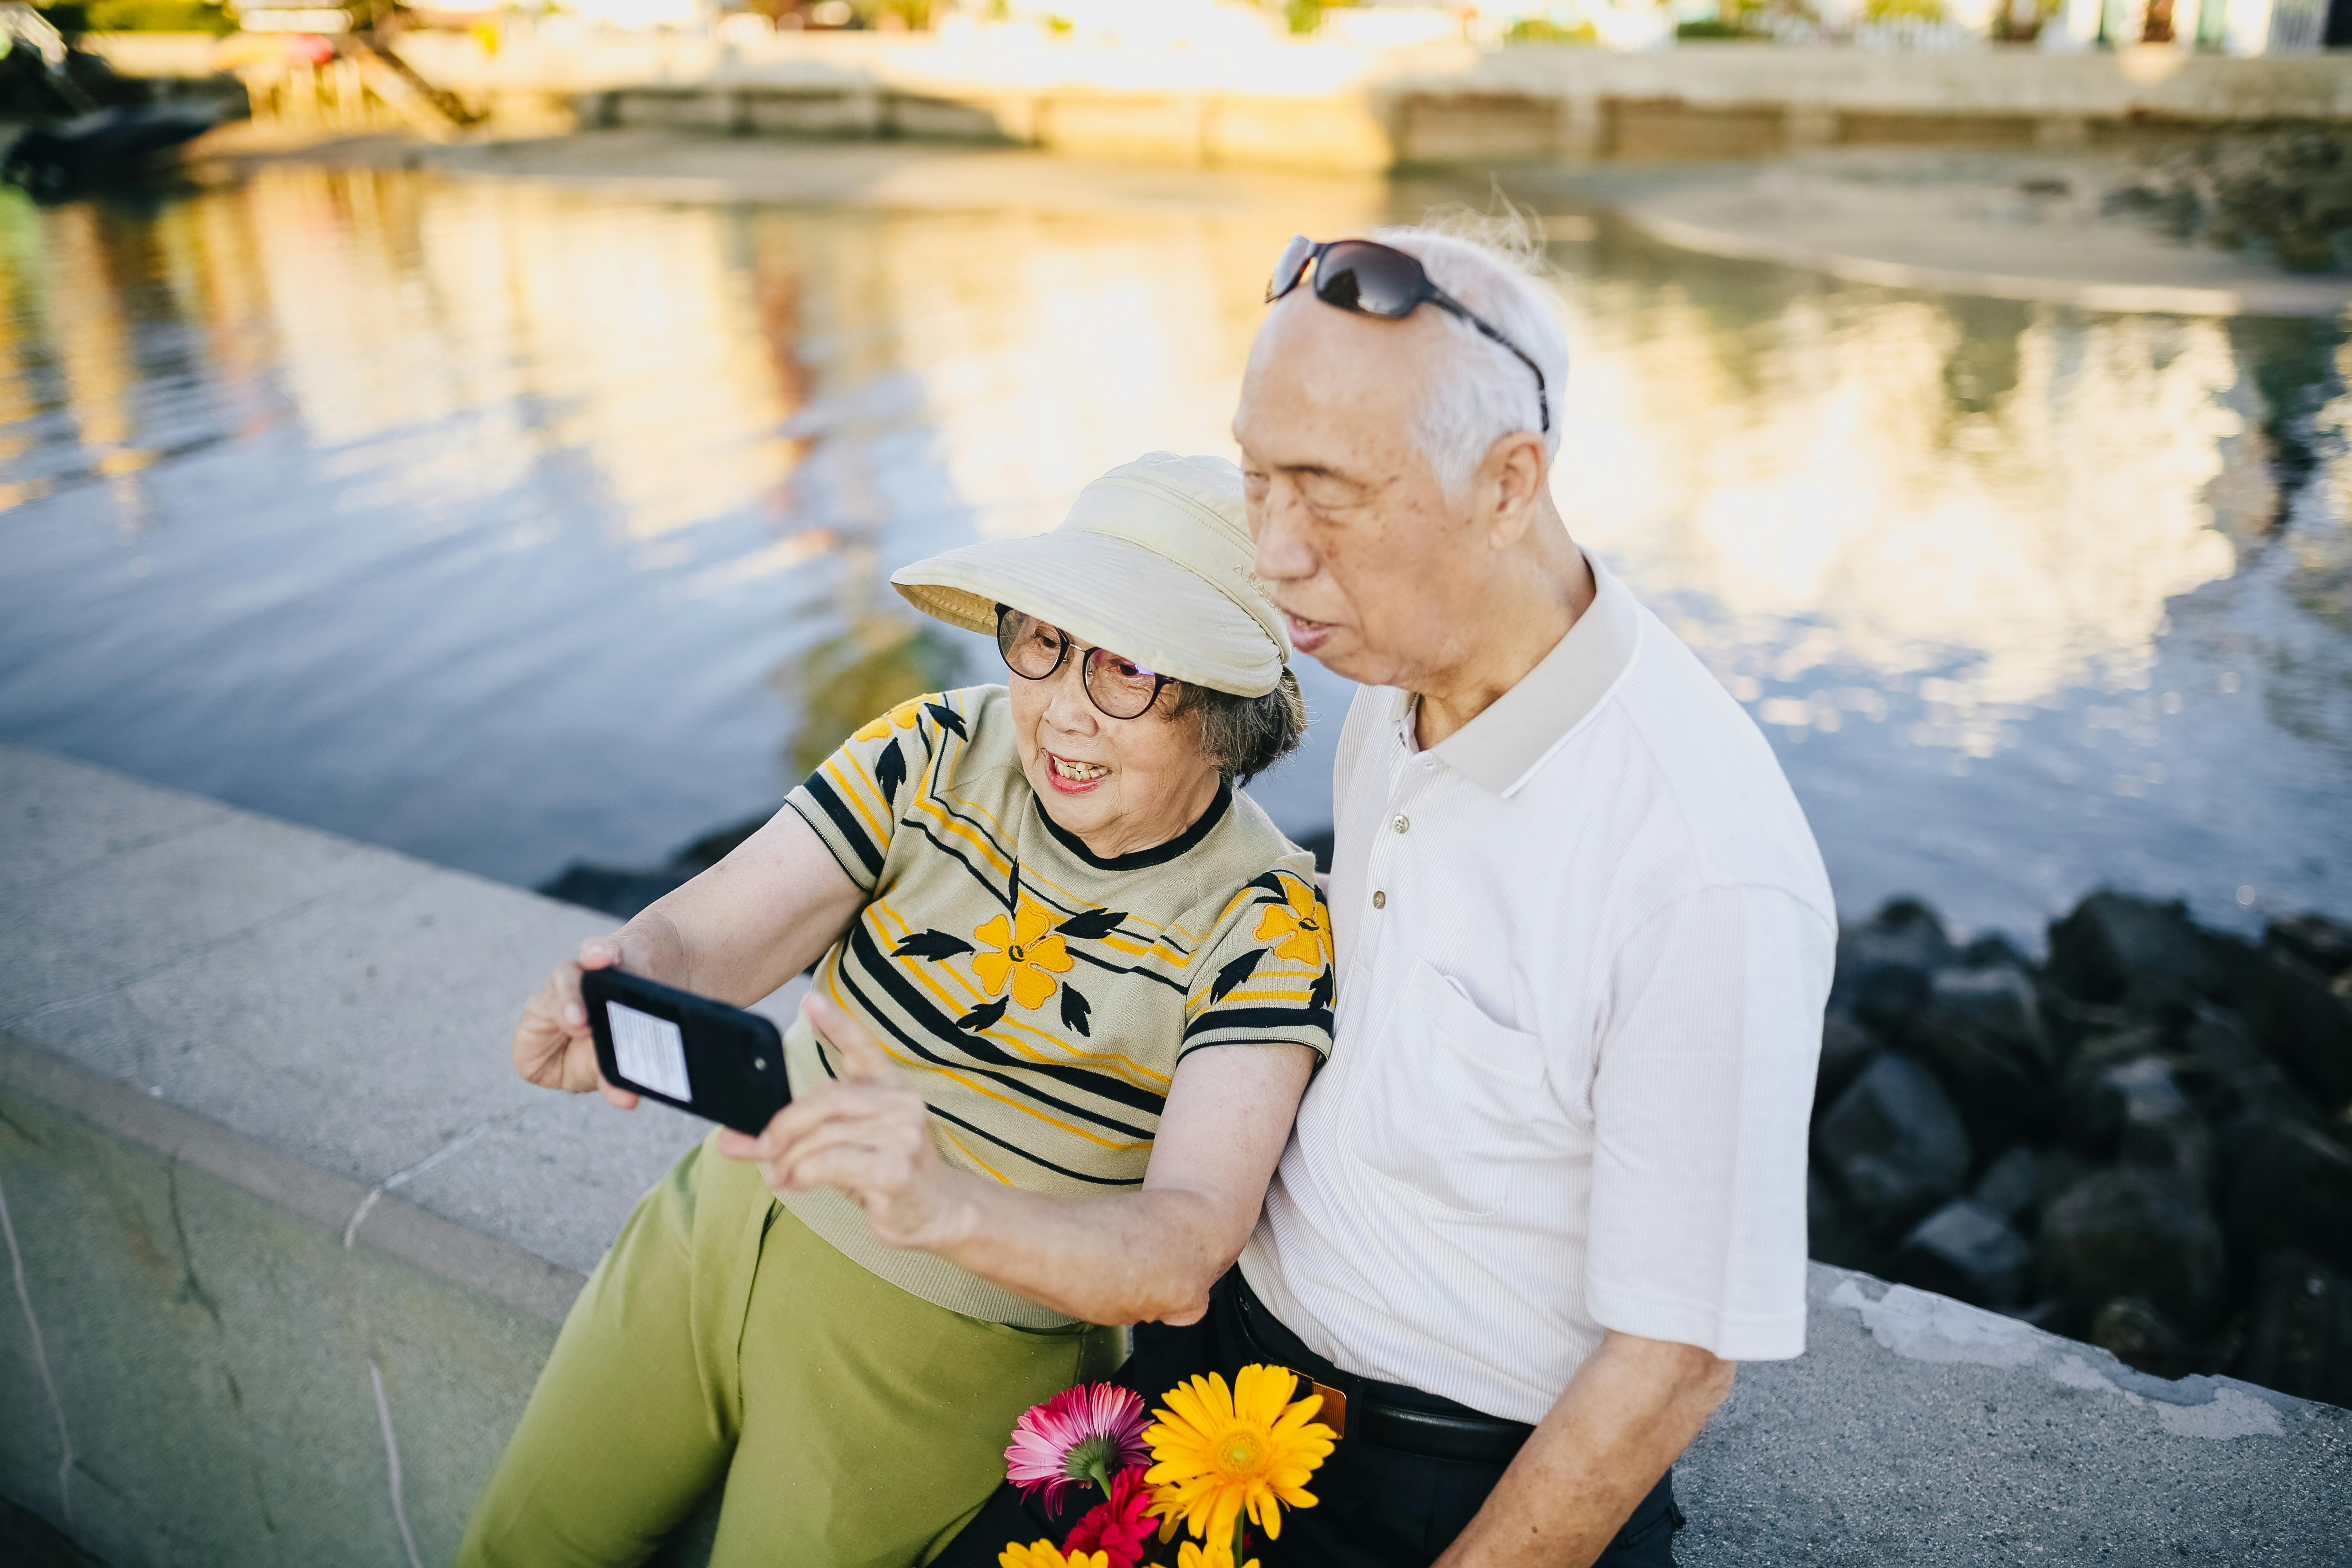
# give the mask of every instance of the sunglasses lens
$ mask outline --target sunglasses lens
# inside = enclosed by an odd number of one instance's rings
[[[1402,319],[1420,304],[1426,290],[1426,276],[1417,259],[1385,246],[1362,242],[1337,244],[1324,253],[1314,289],[1322,300],[1342,309],[1387,319]]]
[[[1042,679],[1053,674],[1063,656],[1066,637],[1059,629],[1017,610],[1007,608],[999,611],[997,639],[1004,661],[1013,672],[1031,679]]]
[[[1272,303],[1295,289],[1313,252],[1313,242],[1302,236],[1295,236],[1286,247],[1277,262],[1267,287],[1265,302]]]
[[[1103,713],[1120,720],[1141,716],[1150,706],[1160,686],[1154,672],[1100,647],[1088,653],[1086,670],[1086,682],[1089,695]]]

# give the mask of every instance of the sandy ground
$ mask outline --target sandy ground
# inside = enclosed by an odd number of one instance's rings
[[[2105,214],[2103,199],[2135,173],[2126,159],[1931,150],[1843,149],[1738,164],[1526,167],[1498,171],[1505,188],[1545,215],[1558,239],[1589,235],[1591,217],[1611,214],[1663,244],[1895,287],[2057,302],[2091,309],[2210,314],[2336,315],[2352,302],[2352,275],[2294,275],[2232,253],[2179,242],[2143,220]],[[903,142],[824,142],[632,128],[527,139],[436,144],[389,135],[295,145],[246,125],[228,128],[195,145],[192,165],[201,177],[225,178],[266,163],[425,168],[460,176],[520,176],[667,201],[1088,212],[1293,208],[1301,232],[1328,233],[1391,219],[1406,205],[1405,188],[1381,179],[1094,163],[1035,152]]]

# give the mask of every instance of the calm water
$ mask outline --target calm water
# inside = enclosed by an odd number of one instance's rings
[[[1042,530],[1095,472],[1151,447],[1231,452],[1225,428],[1266,264],[1296,226],[1282,210],[1068,216],[672,206],[427,174],[276,170],[240,186],[138,205],[0,206],[0,734],[521,883],[579,858],[640,863],[772,801],[812,757],[904,686],[995,677],[993,648],[913,620],[884,583],[890,566],[965,540]],[[1767,727],[1811,815],[1846,909],[1918,891],[1965,924],[2024,933],[2096,883],[2186,897],[2207,917],[2244,923],[2274,908],[2352,909],[2352,556],[2334,327],[2109,315],[1882,291],[1660,251],[1606,230],[1554,250],[1575,358],[1558,491],[1573,527],[1680,629]],[[1257,790],[1294,832],[1327,822],[1328,752],[1347,691],[1307,663],[1320,743]]]

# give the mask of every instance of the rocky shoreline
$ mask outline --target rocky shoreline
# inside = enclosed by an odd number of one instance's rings
[[[2181,906],[2101,891],[2049,927],[2047,958],[2037,964],[2000,935],[1958,945],[1925,903],[1901,900],[1842,931],[1814,1105],[1809,1205],[1812,1257],[1954,1297],[2095,1343],[2157,1376],[2226,1373],[2286,1393],[2352,1407],[2352,929],[2315,916],[2273,921],[2260,942],[2196,926]],[[767,818],[763,816],[698,839],[663,867],[635,871],[576,863],[539,890],[625,918],[723,857]],[[1309,845],[1328,863],[1328,835]]]
[[[1901,900],[1843,932],[1816,1098],[1810,1211],[1813,1257],[1960,1298],[2100,1345],[2136,1367],[2167,1377],[2221,1372],[2305,1397],[2352,1405],[2352,929],[2314,916],[2273,921],[2260,943],[2196,927],[2181,907],[2100,891],[2049,928],[2049,957],[2037,966],[1997,936],[1957,947],[1927,906]]]

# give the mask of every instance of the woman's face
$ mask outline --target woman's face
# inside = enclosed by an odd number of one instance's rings
[[[1044,679],[1031,679],[1013,670],[1009,677],[1012,713],[1024,772],[1054,823],[1081,839],[1095,856],[1107,858],[1155,847],[1184,833],[1214,799],[1221,777],[1201,752],[1199,714],[1171,718],[1180,693],[1173,686],[1161,690],[1150,707],[1135,719],[1110,718],[1094,704],[1082,685],[1085,650],[1073,640],[1056,669]],[[1051,641],[1066,636],[1049,625],[1033,621],[1031,635]]]

